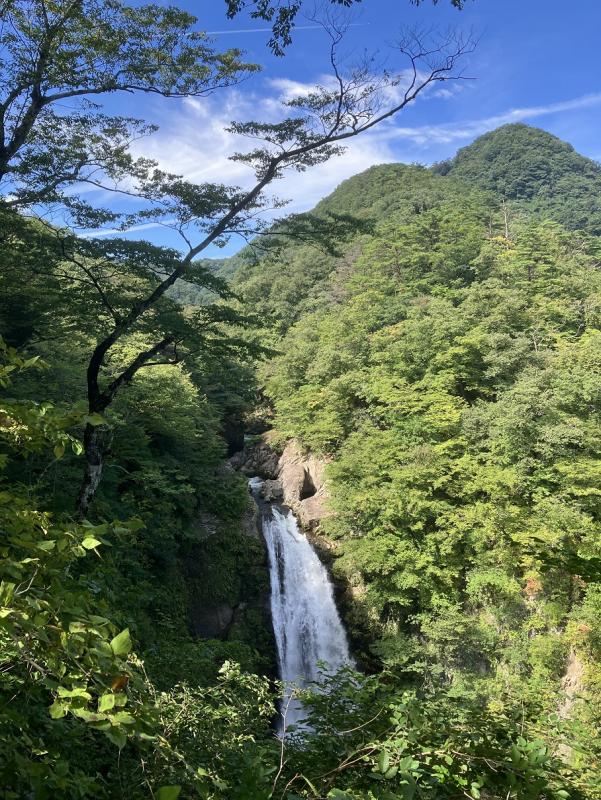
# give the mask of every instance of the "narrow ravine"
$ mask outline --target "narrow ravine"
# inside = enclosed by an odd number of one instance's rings
[[[294,695],[294,687],[302,687],[321,680],[325,674],[335,672],[344,666],[352,664],[346,634],[335,604],[333,589],[328,573],[305,534],[300,530],[294,515],[287,507],[272,503],[261,503],[262,528],[268,552],[271,588],[271,609],[280,677],[287,688],[280,707],[282,718],[279,730],[284,732],[291,726],[301,724],[304,714],[302,705]],[[252,478],[249,483],[252,493],[258,498],[263,481],[259,478]]]

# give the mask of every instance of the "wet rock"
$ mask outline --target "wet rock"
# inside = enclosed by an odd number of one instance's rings
[[[249,498],[249,502],[247,508],[241,518],[241,530],[243,534],[262,541],[259,510],[255,502],[252,498]]]
[[[281,481],[276,479],[276,480],[267,479],[263,484],[261,491],[261,495],[263,499],[269,502],[276,501],[281,501],[283,498],[283,489]]]

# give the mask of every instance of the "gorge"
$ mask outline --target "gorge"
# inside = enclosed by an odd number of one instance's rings
[[[70,278],[52,232],[16,215],[4,215],[0,304],[4,400],[0,416],[3,549],[0,628],[5,654],[0,675],[3,697],[0,784],[10,788],[5,797],[189,800],[459,800],[599,800],[601,697],[600,475],[601,451],[601,168],[555,137],[524,125],[509,125],[487,134],[444,165],[377,165],[345,182],[313,211],[323,222],[346,214],[356,222],[329,249],[273,231],[259,259],[246,249],[233,258],[195,265],[199,273],[226,276],[234,297],[216,299],[193,283],[177,282],[162,304],[166,320],[203,337],[180,358],[140,371],[119,396],[106,420],[90,417],[80,405],[87,356],[108,323],[95,309],[95,288]],[[90,519],[83,525],[71,516],[81,468],[81,432],[91,423],[102,428],[106,452],[104,474]],[[273,734],[280,696],[272,685],[277,672],[286,682],[319,680],[322,690],[288,706],[286,724],[304,728],[303,744]],[[125,271],[107,282],[110,299],[121,309],[148,274]],[[141,325],[114,358],[128,362],[149,332]],[[267,553],[259,536],[247,481],[259,500]],[[228,305],[253,311],[243,323]],[[246,430],[247,448],[229,458]]]

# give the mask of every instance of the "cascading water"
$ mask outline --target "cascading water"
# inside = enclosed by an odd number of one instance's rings
[[[293,513],[286,507],[265,503],[262,508],[262,525],[269,556],[271,591],[271,609],[281,678],[287,688],[282,704],[283,730],[302,721],[303,715],[302,705],[290,694],[294,686],[302,687],[320,680],[326,672],[333,673],[342,667],[353,663],[349,653],[347,638],[335,604],[333,590],[328,573],[306,536],[300,531]],[[259,478],[253,478],[250,482],[251,489],[256,496],[263,482]]]

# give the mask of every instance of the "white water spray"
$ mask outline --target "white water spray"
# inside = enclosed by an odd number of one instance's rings
[[[320,680],[325,673],[334,673],[344,666],[352,664],[346,635],[335,604],[333,590],[328,573],[306,536],[299,530],[295,517],[289,509],[275,505],[264,508],[262,524],[269,557],[271,589],[271,609],[281,678],[287,688],[281,709],[285,712],[284,729],[303,720],[303,707],[294,697],[290,700],[290,692],[295,685],[301,687]],[[258,479],[251,479],[250,484],[252,490],[258,490],[262,482]]]

